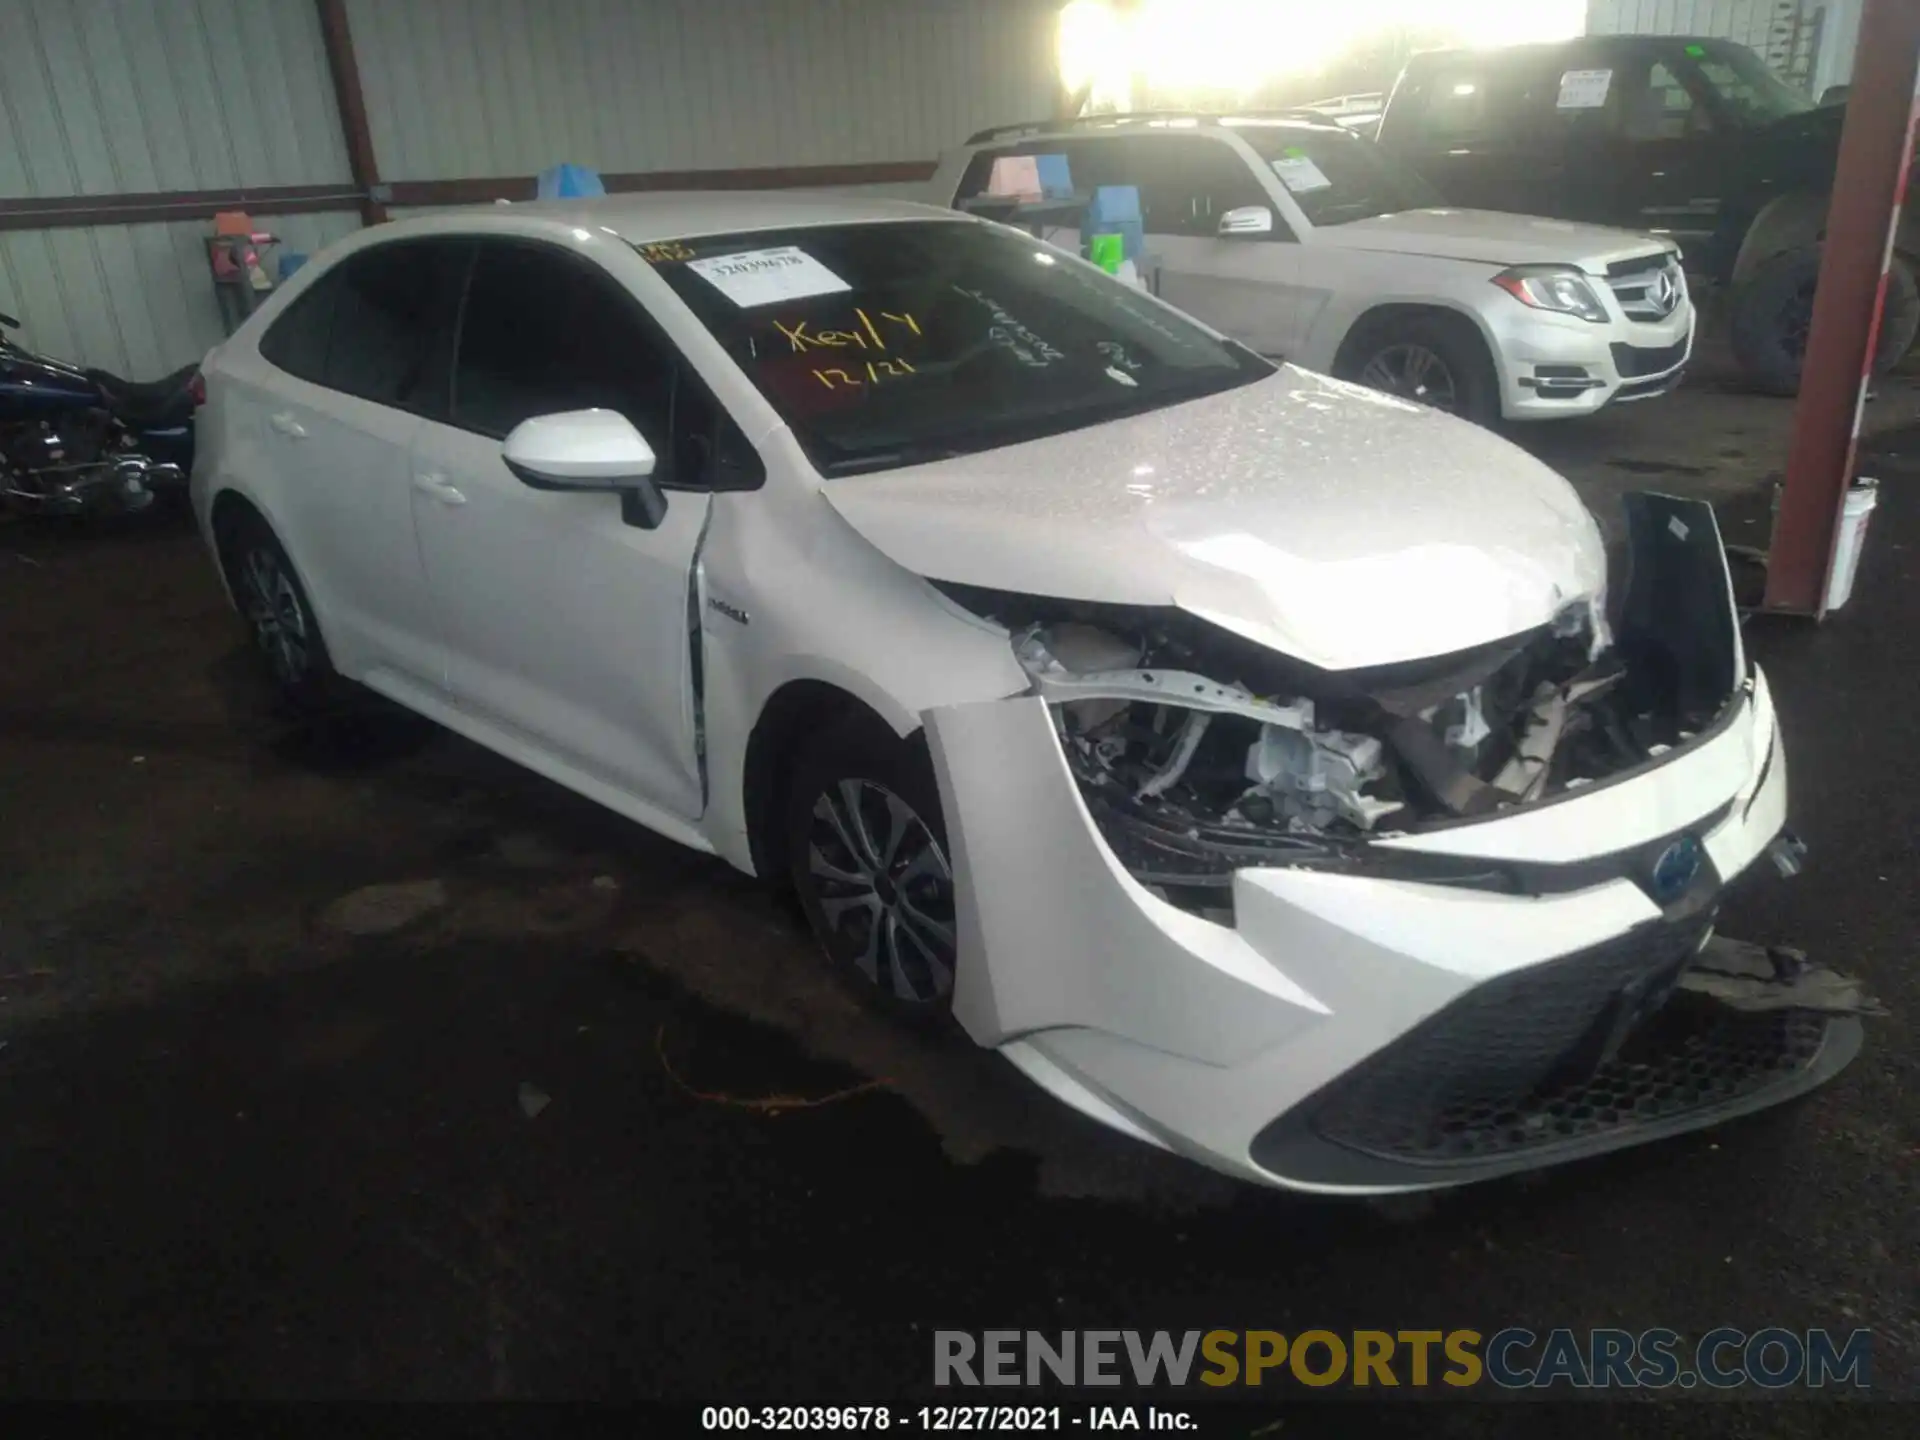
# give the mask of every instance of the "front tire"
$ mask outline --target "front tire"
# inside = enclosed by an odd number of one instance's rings
[[[903,741],[876,719],[862,715],[815,735],[799,756],[787,802],[785,831],[790,878],[812,929],[838,977],[867,1003],[897,1018],[927,1025],[950,1015],[956,960],[955,884],[934,777],[923,743]]]
[[[220,551],[230,587],[242,615],[253,634],[280,697],[298,714],[313,717],[334,707],[342,684],[334,669],[311,604],[284,549],[267,524],[256,515],[237,516],[222,529]]]
[[[1485,342],[1466,320],[1449,316],[1418,315],[1372,322],[1345,343],[1335,367],[1337,376],[1484,425],[1492,425],[1501,415],[1497,375]]]

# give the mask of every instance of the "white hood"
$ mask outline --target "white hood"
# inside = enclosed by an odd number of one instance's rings
[[[1295,658],[1326,669],[1349,669],[1446,654],[1543,625],[1570,602],[1603,592],[1606,555],[1595,523],[1564,479],[1517,448],[1480,428],[1356,386],[1288,367],[1266,381],[1130,419],[942,462],[824,482],[823,495],[860,534],[900,565],[926,577],[1034,595],[1183,609]]]
[[[1526,264],[1572,264],[1600,276],[1612,262],[1673,250],[1671,243],[1655,237],[1619,229],[1500,212],[1449,208],[1404,211],[1339,225],[1316,227],[1311,238],[1315,246],[1482,262],[1505,267]]]

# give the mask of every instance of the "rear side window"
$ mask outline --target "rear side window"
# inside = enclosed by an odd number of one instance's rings
[[[359,252],[325,275],[270,328],[259,344],[263,357],[298,377],[371,401],[433,416],[446,414],[454,322],[471,248],[465,241],[402,241]]]
[[[1075,194],[1085,196],[1101,185],[1121,182],[1111,174],[1117,158],[1110,142],[1080,138],[1056,137],[1031,140],[976,152],[971,159],[953,198],[954,208],[966,208],[966,203],[988,193],[994,162],[1000,158],[1033,155],[1061,155],[1067,160],[1069,178]]]
[[[284,313],[269,326],[259,342],[260,354],[279,368],[314,384],[324,384],[326,352],[337,286],[333,273],[321,278],[290,305]]]

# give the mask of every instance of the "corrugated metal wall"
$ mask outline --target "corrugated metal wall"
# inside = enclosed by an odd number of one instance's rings
[[[377,155],[385,179],[528,174],[564,160],[611,172],[809,165],[927,159],[986,124],[1050,113],[1054,87],[1053,0],[461,0],[351,0],[350,13]]]
[[[12,198],[345,182],[349,172],[312,0],[0,0],[0,197]],[[25,322],[24,342],[51,353],[146,378],[201,355],[222,333],[200,242],[205,223],[181,222],[0,233],[0,308]],[[294,249],[313,250],[357,225],[351,213],[280,217],[272,226]]]
[[[1845,82],[1851,74],[1863,0],[1588,0],[1588,33],[1690,34],[1728,38],[1747,45],[1804,84],[1816,97],[1829,86]],[[1801,24],[1798,55],[1788,56],[1788,28],[1797,14]],[[1807,53],[1816,43],[1811,21],[1820,16],[1815,53]]]
[[[192,221],[0,232],[0,309],[24,322],[19,341],[47,354],[105,368],[139,379],[149,379],[202,356],[224,334],[209,279],[203,238],[211,230],[206,221]],[[284,251],[312,253],[359,227],[357,213],[335,213],[263,217],[260,223],[281,239]]]
[[[833,164],[928,159],[982,125],[1049,113],[1053,100],[1053,0],[350,0],[349,12],[381,175],[396,180],[530,174],[564,159],[610,172]],[[350,177],[313,0],[0,0],[0,198],[347,182]],[[145,377],[199,357],[222,333],[201,250],[204,221],[0,233],[0,308],[26,321],[25,341],[51,353]],[[358,226],[346,212],[265,220],[291,250],[312,251]]]
[[[1589,0],[1588,33],[1688,34],[1733,39],[1764,53],[1774,21],[1778,0]]]

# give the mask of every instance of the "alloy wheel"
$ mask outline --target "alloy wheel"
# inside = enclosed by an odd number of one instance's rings
[[[923,818],[901,796],[870,780],[842,779],[815,798],[808,834],[807,868],[832,950],[848,959],[873,986],[907,1004],[928,1006],[941,1002],[952,993],[955,950],[954,877],[939,840]]]
[[[1415,342],[1399,342],[1377,352],[1360,371],[1359,381],[1370,387],[1448,412],[1456,410],[1459,404],[1458,386],[1450,367],[1435,350]]]
[[[264,546],[256,546],[247,551],[241,567],[245,610],[259,645],[279,683],[293,687],[307,677],[311,661],[310,634],[306,612],[299,595],[278,556]]]

